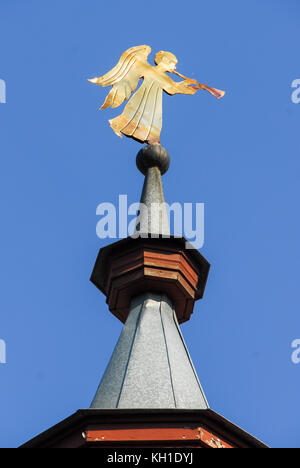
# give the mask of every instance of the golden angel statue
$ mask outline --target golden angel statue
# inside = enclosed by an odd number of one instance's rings
[[[111,107],[115,108],[119,106],[135,92],[126,105],[121,115],[109,120],[110,126],[118,136],[122,137],[122,134],[142,142],[153,143],[159,143],[162,124],[162,90],[171,95],[178,93],[189,95],[195,94],[200,88],[208,91],[217,98],[223,97],[225,92],[199,83],[195,80],[187,78],[175,71],[177,62],[177,58],[171,52],[160,51],[155,56],[156,66],[151,66],[146,59],[152,50],[147,44],[127,49],[121,56],[116,66],[102,77],[92,79],[88,81],[103,86],[113,86],[100,109]],[[179,82],[173,81],[166,72],[174,73],[185,79]],[[143,83],[135,93],[140,78],[143,78]]]

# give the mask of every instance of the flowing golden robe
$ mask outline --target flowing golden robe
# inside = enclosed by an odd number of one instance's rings
[[[120,136],[120,132],[127,136],[134,138],[140,141],[146,141],[150,143],[159,142],[160,134],[162,126],[162,93],[163,89],[160,83],[150,77],[145,77],[141,86],[138,90],[132,97],[126,105],[122,114],[109,121],[112,128]]]

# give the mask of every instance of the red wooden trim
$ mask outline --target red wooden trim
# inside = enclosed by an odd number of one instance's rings
[[[163,441],[192,441],[199,440],[206,446],[212,448],[235,448],[201,427],[193,428],[183,427],[144,427],[142,428],[95,429],[88,429],[85,434],[86,436],[86,442],[128,442]]]

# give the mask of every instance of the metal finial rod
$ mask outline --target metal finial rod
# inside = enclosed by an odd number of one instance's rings
[[[138,214],[135,233],[143,237],[151,237],[160,235],[170,237],[170,225],[165,200],[162,182],[161,175],[167,172],[170,164],[170,157],[167,151],[159,144],[152,144],[143,147],[139,152],[136,159],[136,163],[138,168],[145,178],[140,204],[140,209]]]

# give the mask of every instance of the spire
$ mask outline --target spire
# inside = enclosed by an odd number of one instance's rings
[[[172,445],[180,449],[192,448],[267,448],[264,444],[251,436],[210,409],[202,389],[180,330],[179,323],[189,320],[196,300],[203,296],[210,265],[196,249],[186,249],[186,239],[166,236],[168,226],[164,211],[161,217],[154,211],[148,220],[141,212],[140,223],[142,227],[141,234],[155,234],[149,238],[140,237],[123,239],[100,250],[90,279],[106,296],[110,311],[125,324],[89,410],[79,411],[22,446],[28,448],[122,448],[154,446],[164,450]],[[165,152],[156,147],[154,152],[149,146],[141,151],[142,161],[137,160],[145,174],[145,182],[141,202],[150,207],[153,201],[163,204],[164,200],[161,178],[163,168],[161,155]],[[143,157],[150,151],[150,162]],[[154,154],[160,155],[154,166]]]
[[[147,293],[132,301],[129,315],[91,406],[91,408],[146,408],[207,409],[208,405],[180,330],[175,311],[172,303],[167,296]]]
[[[132,238],[124,239],[100,250],[91,279],[94,284],[106,295],[110,310],[125,324],[119,339],[90,408],[97,409],[127,408],[170,409],[207,409],[208,405],[178,324],[189,319],[196,299],[202,298],[209,269],[209,264],[196,249],[185,249],[186,242],[184,238],[177,239],[171,236],[161,177],[169,168],[170,158],[166,150],[157,143],[143,147],[137,156],[137,167],[145,176],[135,234]]]

